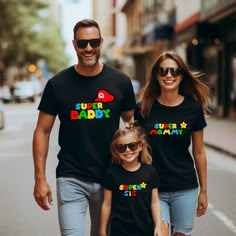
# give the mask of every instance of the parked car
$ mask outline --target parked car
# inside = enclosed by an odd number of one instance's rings
[[[23,101],[28,100],[32,102],[34,102],[36,97],[36,94],[34,84],[33,85],[32,81],[19,81],[18,83],[17,81],[14,87],[13,95],[15,102],[19,102]]]
[[[32,79],[31,81],[33,85],[35,92],[37,96],[41,96],[43,91],[43,86],[42,82],[38,79]]]
[[[4,114],[4,106],[2,101],[1,100],[0,98],[0,129],[3,129],[5,125]]]
[[[8,85],[5,81],[1,87],[0,85],[0,100],[4,103],[10,103],[12,100],[12,98],[9,85]]]

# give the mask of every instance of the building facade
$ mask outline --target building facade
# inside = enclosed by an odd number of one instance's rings
[[[154,61],[159,54],[165,50],[176,50],[189,64],[194,69],[201,70],[205,75],[205,82],[210,86],[213,96],[211,104],[212,115],[219,117],[236,120],[236,30],[235,26],[236,20],[236,0],[196,0],[192,1],[186,0],[168,0],[164,1],[160,0],[99,0],[99,7],[103,10],[102,19],[107,12],[110,12],[107,17],[104,25],[109,24],[106,28],[111,30],[109,34],[112,39],[107,51],[111,60],[118,61],[119,67],[125,69],[127,65],[125,58],[131,58],[132,77],[140,82],[141,86],[145,84]],[[123,37],[118,47],[117,40],[120,36],[119,29],[126,29],[126,33],[122,33]],[[117,20],[118,15],[123,17],[123,21]]]
[[[187,17],[180,19],[175,26],[175,38],[176,50],[180,50],[185,51],[186,60],[188,61],[191,66],[204,72],[205,74],[206,83],[210,86],[213,95],[211,105],[212,115],[219,117],[224,117],[230,119],[236,119],[236,55],[235,50],[236,46],[236,31],[234,26],[236,22],[236,0],[226,0],[222,2],[219,0],[199,1],[197,6],[186,7],[186,9],[193,9],[192,14],[186,15],[181,9],[182,4],[188,4],[186,0],[178,0],[176,6],[177,16],[183,15]]]

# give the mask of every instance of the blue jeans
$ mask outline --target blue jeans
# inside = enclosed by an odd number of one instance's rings
[[[186,235],[190,235],[191,234],[193,230],[194,220],[196,212],[196,208],[198,195],[198,188],[193,188],[195,189],[184,190],[186,191],[168,192],[159,192],[159,196],[162,213],[162,221],[166,222],[167,223],[171,226],[171,235],[175,232],[177,232],[182,233]]]
[[[85,220],[86,212],[89,205],[91,225],[91,229],[90,236],[97,236],[99,231],[100,215],[100,211],[102,203],[103,197],[103,189],[99,183],[87,182],[79,180],[74,178],[61,177],[57,179],[57,193],[58,211],[59,223],[62,236],[85,236]]]

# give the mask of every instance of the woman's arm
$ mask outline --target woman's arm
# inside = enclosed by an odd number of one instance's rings
[[[193,132],[192,139],[192,151],[195,163],[199,181],[200,186],[200,190],[198,199],[198,203],[196,215],[200,216],[204,215],[208,204],[207,193],[207,165],[206,154],[204,146],[203,137],[203,129],[199,131]]]
[[[111,212],[112,195],[112,191],[105,189],[104,190],[104,197],[101,209],[100,224],[99,236],[107,236],[107,232],[108,224]]]

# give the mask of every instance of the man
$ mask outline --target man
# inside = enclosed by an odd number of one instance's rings
[[[86,19],[77,23],[74,27],[74,36],[73,45],[78,57],[78,63],[62,71],[49,80],[46,86],[39,105],[39,113],[37,125],[33,137],[33,153],[35,173],[35,179],[34,196],[37,203],[43,209],[47,211],[52,203],[52,196],[51,189],[47,181],[45,173],[46,162],[49,145],[50,134],[57,114],[60,120],[59,139],[60,150],[58,154],[58,158],[59,162],[56,170],[57,184],[57,195],[59,222],[62,235],[73,236],[81,236],[85,235],[85,214],[89,205],[91,220],[91,236],[97,236],[99,231],[100,208],[102,203],[103,193],[100,183],[106,168],[110,165],[110,151],[109,147],[112,136],[119,126],[120,116],[124,122],[132,121],[135,104],[135,98],[131,82],[128,76],[118,70],[100,62],[99,63],[100,52],[103,42],[98,24],[94,20]]]

